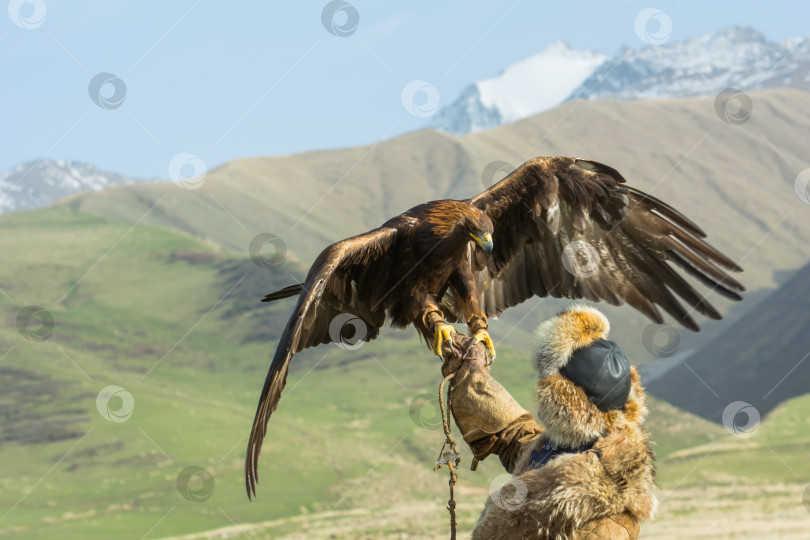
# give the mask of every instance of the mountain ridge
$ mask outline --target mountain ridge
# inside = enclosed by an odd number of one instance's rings
[[[439,110],[428,125],[458,134],[478,131],[524,118],[572,100],[583,99],[593,100],[608,99],[631,100],[713,96],[728,88],[749,91],[780,87],[810,90],[810,37],[798,37],[778,42],[770,41],[760,32],[749,26],[732,26],[713,33],[658,45],[650,45],[636,49],[626,45],[611,57],[592,51],[574,49],[564,44],[565,52],[561,55],[560,42],[553,43],[537,54],[508,66],[495,77],[474,82],[464,88],[456,100]],[[578,70],[579,84],[572,86],[568,77]],[[554,65],[554,58],[568,58],[569,62]],[[600,62],[588,63],[584,58],[602,58]],[[520,107],[510,107],[510,102],[519,102]],[[545,56],[550,57],[548,62],[537,61]],[[555,99],[544,98],[550,93],[555,94]]]

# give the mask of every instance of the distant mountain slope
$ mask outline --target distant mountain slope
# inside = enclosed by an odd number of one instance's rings
[[[246,254],[251,241],[257,234],[269,232],[279,236],[290,251],[303,260],[311,260],[330,243],[378,226],[390,217],[426,200],[450,197],[465,197],[480,185],[476,180],[481,173],[469,153],[459,141],[442,132],[424,131],[408,134],[370,146],[278,156],[234,160],[209,171],[197,189],[187,190],[173,183],[154,183],[118,187],[100,192],[85,193],[63,199],[59,204],[96,213],[112,219],[130,222],[168,226],[211,241],[231,251]]]
[[[752,309],[736,323],[680,365],[647,386],[650,392],[689,412],[719,423],[725,408],[733,402],[742,401],[754,406],[762,417],[785,400],[810,392],[810,311],[807,306],[810,295],[810,263],[799,271],[786,283]]]
[[[626,47],[611,58],[595,52],[572,49],[562,42],[554,43],[540,53],[507,67],[500,76],[470,84],[452,104],[441,109],[431,121],[430,126],[460,134],[476,131],[511,122],[554,107],[568,100],[613,98],[624,100],[654,99],[672,97],[714,96],[729,86],[746,92],[768,88],[786,87],[810,90],[810,37],[793,39],[778,43],[770,41],[755,29],[743,26],[731,28],[681,41],[649,46],[638,49]]]
[[[460,134],[482,130],[524,118],[559,105],[588,78],[591,73],[609,58],[605,55],[592,51],[575,50],[563,41],[557,41],[535,55],[509,66],[497,77],[475,82],[467,86],[452,104],[441,109],[432,119],[430,126]]]
[[[93,191],[116,185],[129,185],[142,181],[115,173],[100,170],[92,165],[74,161],[42,159],[27,162],[7,171],[0,173],[0,213],[30,209],[46,206],[66,196],[80,192]]]

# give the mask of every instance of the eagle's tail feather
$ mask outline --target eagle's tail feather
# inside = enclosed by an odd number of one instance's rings
[[[289,286],[275,292],[266,295],[261,301],[264,302],[271,302],[277,300],[283,299],[292,296],[299,295],[303,290],[304,286],[303,282],[295,285]]]

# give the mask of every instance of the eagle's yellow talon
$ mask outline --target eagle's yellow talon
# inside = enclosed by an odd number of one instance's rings
[[[450,340],[450,348],[455,354],[455,351],[452,342],[452,335],[456,333],[455,328],[449,324],[440,323],[436,325],[434,345],[433,349],[435,354],[441,357],[443,356],[441,351],[443,342],[446,340]]]
[[[496,355],[494,344],[492,340],[489,335],[487,330],[483,329],[475,333],[473,337],[474,338],[471,346],[479,342],[483,342],[487,351],[487,353],[490,359],[490,363],[494,362]]]

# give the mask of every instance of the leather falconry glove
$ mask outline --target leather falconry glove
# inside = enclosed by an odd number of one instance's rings
[[[485,346],[479,342],[474,344],[467,350],[473,339],[458,333],[454,337],[454,347],[458,354],[452,354],[448,343],[443,350],[443,360],[442,373],[446,376],[450,373],[456,373],[450,384],[449,394],[452,413],[465,441],[479,460],[490,454],[505,450],[504,444],[514,442],[512,434],[521,438],[527,435],[534,437],[543,430],[536,423],[532,415],[517,402],[501,384],[491,377]],[[506,456],[500,455],[503,462]],[[503,436],[508,434],[507,441]]]

